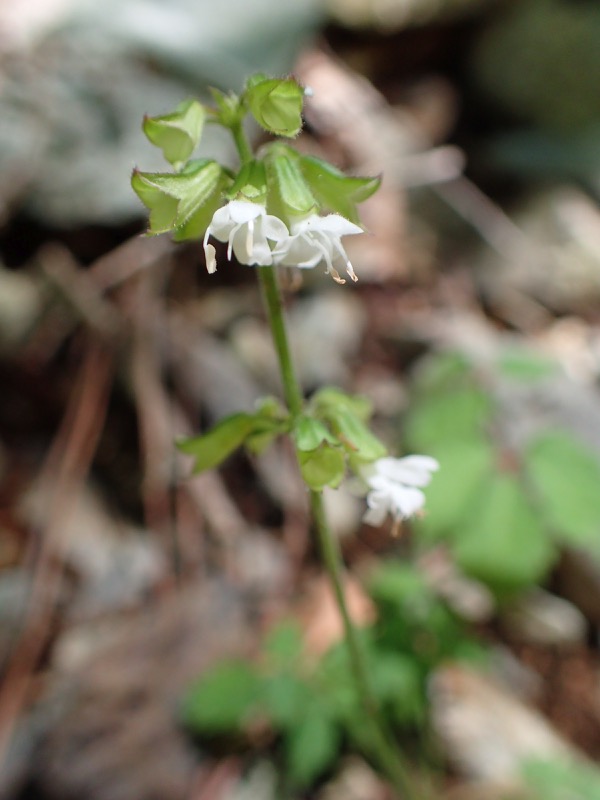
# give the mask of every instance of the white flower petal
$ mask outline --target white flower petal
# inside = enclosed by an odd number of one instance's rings
[[[431,473],[439,468],[438,461],[427,456],[411,456],[403,458],[384,457],[365,467],[361,473],[370,490],[367,496],[367,503],[369,510],[367,514],[369,519],[380,519],[388,512],[396,522],[408,518],[422,509],[425,503],[425,496],[420,487],[426,486],[431,478]]]
[[[290,235],[286,225],[279,218],[272,215],[264,214],[266,215],[257,221],[256,225],[261,227],[262,233],[266,238],[276,242],[285,241]]]
[[[247,201],[235,200],[229,202],[227,208],[231,219],[237,224],[245,224],[258,217],[266,215],[266,211],[265,207],[257,203]]]
[[[339,215],[331,214],[324,217],[316,218],[319,219],[318,229],[327,234],[337,237],[338,239],[342,236],[348,235],[359,234],[364,232],[362,228]]]

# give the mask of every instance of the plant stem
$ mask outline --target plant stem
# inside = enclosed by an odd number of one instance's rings
[[[252,149],[249,143],[241,122],[231,128],[231,131],[241,163],[245,164],[251,161],[253,157]]]
[[[343,565],[339,547],[328,526],[321,492],[310,490],[310,503],[318,546],[323,563],[330,579],[338,609],[342,619],[351,667],[358,693],[368,721],[371,754],[388,777],[400,797],[406,800],[415,800],[416,796],[407,768],[393,744],[370,685],[364,652],[348,610],[343,583]],[[294,371],[287,336],[281,296],[274,267],[264,266],[257,269],[272,335],[277,354],[286,402],[293,418],[297,418],[303,411],[303,400],[301,390]]]
[[[264,302],[267,310],[270,328],[278,359],[286,402],[293,418],[297,418],[302,413],[303,401],[301,390],[294,371],[287,335],[282,301],[276,274],[274,268],[270,266],[257,267]]]

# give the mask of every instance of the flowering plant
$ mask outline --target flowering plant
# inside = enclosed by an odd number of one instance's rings
[[[357,688],[369,720],[373,754],[404,797],[410,794],[407,770],[393,750],[370,687],[362,650],[347,609],[341,575],[341,556],[326,521],[322,498],[324,486],[337,488],[349,470],[363,480],[368,492],[366,522],[379,526],[389,512],[396,524],[420,510],[425,502],[422,490],[438,466],[434,459],[419,455],[397,460],[388,455],[386,446],[369,431],[370,405],[364,398],[350,396],[334,388],[322,388],[306,403],[293,370],[275,267],[313,268],[322,263],[335,281],[344,284],[339,267],[354,281],[358,280],[343,245],[342,237],[363,233],[356,206],[379,189],[379,177],[349,177],[321,159],[300,154],[280,137],[253,152],[244,132],[243,121],[248,113],[269,134],[289,139],[301,131],[304,90],[294,78],[274,79],[257,74],[248,80],[241,95],[213,90],[214,108],[189,99],[170,114],[144,119],[143,130],[152,143],[160,147],[174,171],[153,174],[134,170],[131,185],[149,211],[149,236],[171,231],[177,240],[202,238],[207,270],[213,274],[217,268],[216,250],[211,238],[227,244],[227,258],[256,267],[279,362],[287,409],[272,397],[262,401],[252,413],[237,413],[223,419],[207,433],[179,443],[180,450],[194,457],[196,472],[217,466],[241,445],[259,453],[277,437],[287,433],[293,440],[301,474],[309,490],[316,538],[337,599]],[[192,158],[206,124],[217,124],[231,132],[240,157],[237,171],[206,158]]]

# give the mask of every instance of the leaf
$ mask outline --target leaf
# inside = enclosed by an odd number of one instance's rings
[[[343,479],[345,472],[345,461],[343,451],[339,448],[323,442],[319,447],[311,451],[299,451],[298,457],[302,476],[304,480],[310,488],[316,491],[320,491],[326,486],[336,488]]]
[[[483,486],[493,472],[494,466],[494,453],[491,447],[482,436],[468,440],[447,442],[432,448],[432,453],[440,463],[441,468],[433,477],[431,484],[424,489],[426,496],[425,512],[423,518],[415,520],[415,528],[426,540],[433,541],[446,539],[451,540],[460,534],[460,528],[464,520],[471,516]]]
[[[223,419],[219,422],[206,434],[182,441],[176,444],[183,453],[194,456],[195,460],[194,472],[197,473],[217,466],[239,447],[243,444],[247,437],[257,429],[257,421],[255,415],[240,412]]]
[[[555,550],[551,540],[538,516],[533,510],[514,476],[505,474],[492,476],[482,490],[472,514],[457,535],[453,552],[462,569],[500,592],[521,589],[541,579],[555,558]]]
[[[261,699],[262,687],[262,680],[248,663],[241,661],[223,662],[202,677],[187,692],[183,701],[183,720],[193,730],[203,734],[224,733],[240,729],[249,718]]]
[[[178,169],[182,165],[186,162],[200,141],[206,115],[204,107],[198,100],[190,99],[179,104],[174,112],[165,115],[152,117],[145,117],[143,124],[143,130],[147,138],[154,144],[162,149],[165,159]]]
[[[285,740],[286,758],[289,779],[293,785],[299,788],[310,786],[336,758],[340,744],[340,733],[336,724],[326,716],[321,713],[318,706],[314,703],[304,718],[298,721],[298,725],[289,732]]]
[[[530,758],[523,763],[521,769],[524,781],[529,788],[534,791],[533,800],[600,800],[600,771],[595,765],[561,759],[559,760],[545,761],[541,759]]]
[[[556,372],[556,364],[548,358],[530,351],[523,347],[512,347],[510,348],[505,348],[498,361],[498,365],[503,374],[508,377],[518,380],[527,381],[533,381],[543,379]]]
[[[407,418],[405,426],[405,435],[410,447],[422,452],[433,451],[441,442],[458,441],[477,438],[482,432],[491,415],[493,408],[491,397],[486,393],[476,388],[466,387],[437,394],[431,394],[422,398]]]
[[[265,709],[274,725],[279,729],[290,730],[296,727],[299,719],[301,719],[307,706],[313,701],[313,690],[306,683],[293,675],[288,673],[280,673],[264,680],[264,696]]]
[[[556,537],[561,541],[577,545],[585,544],[593,546],[600,553],[599,537],[600,533],[600,464],[595,455],[565,432],[551,431],[538,437],[528,448],[524,456],[526,475],[541,514],[547,521]]]
[[[303,648],[302,633],[298,622],[287,622],[278,625],[270,631],[265,639],[263,647],[264,652],[270,663],[280,667],[296,662],[300,658]]]
[[[371,684],[374,693],[380,703],[389,707],[392,711],[397,722],[402,724],[413,721],[420,721],[423,715],[425,699],[418,665],[414,657],[398,653],[381,651],[372,659],[370,671]]]
[[[259,125],[272,134],[289,137],[294,137],[299,133],[302,127],[302,110],[304,95],[304,89],[292,78],[276,79],[251,80],[246,84],[245,96],[251,112]]]

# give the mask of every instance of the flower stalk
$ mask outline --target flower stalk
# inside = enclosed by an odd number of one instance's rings
[[[399,796],[405,800],[417,800],[408,771],[392,741],[370,685],[366,660],[357,632],[349,613],[344,589],[342,560],[340,550],[328,524],[321,491],[310,490],[310,505],[318,549],[333,590],[336,603],[343,622],[344,636],[357,692],[365,712],[369,730],[371,756],[389,779]],[[285,323],[282,300],[274,267],[264,266],[257,269],[270,328],[277,355],[286,402],[293,418],[297,418],[303,411],[303,400],[301,390],[294,371]]]

